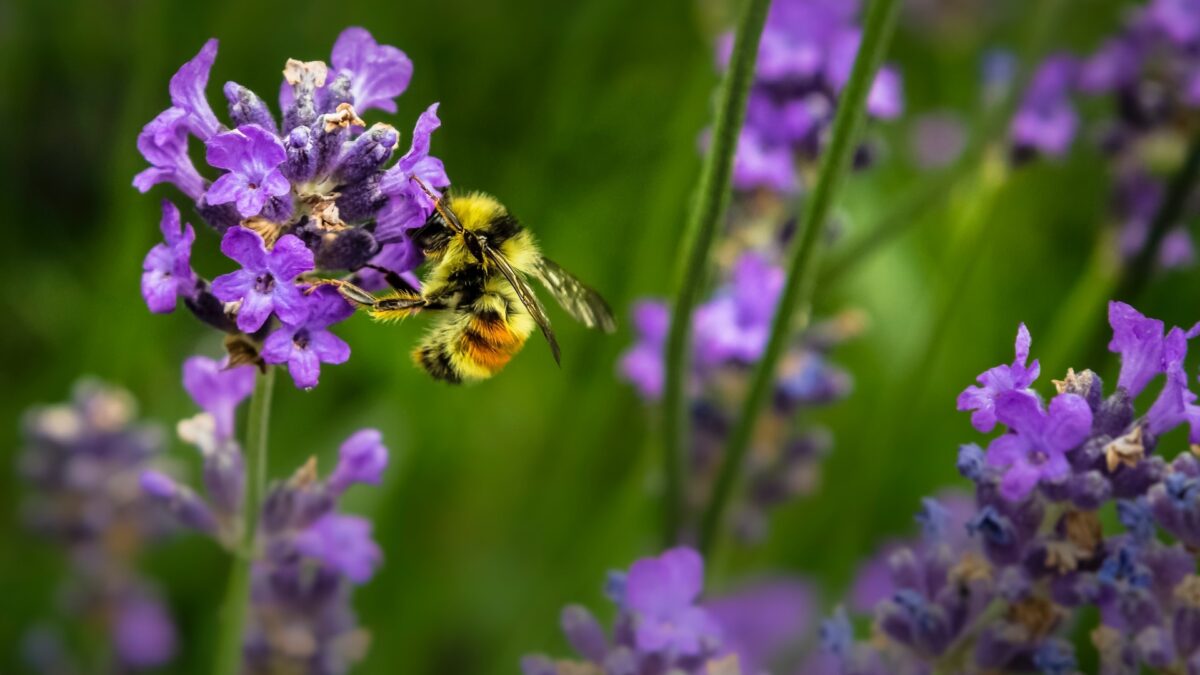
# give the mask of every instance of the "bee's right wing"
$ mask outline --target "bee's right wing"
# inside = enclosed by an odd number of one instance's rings
[[[484,256],[487,262],[495,265],[512,287],[526,309],[537,324],[549,344],[553,356],[556,362],[561,365],[560,349],[544,307],[538,299],[521,273],[514,270],[508,260],[496,249],[489,247],[484,244]]]
[[[574,318],[590,328],[599,328],[608,334],[616,331],[616,323],[610,308],[601,296],[552,260],[541,257],[535,266],[534,273],[563,308]]]

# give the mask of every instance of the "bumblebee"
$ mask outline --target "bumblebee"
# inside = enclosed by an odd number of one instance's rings
[[[435,322],[412,353],[414,363],[436,379],[452,383],[486,379],[496,374],[519,352],[536,326],[546,339],[556,362],[560,362],[560,350],[545,309],[526,279],[536,277],[570,316],[590,327],[611,333],[616,329],[612,311],[600,295],[552,261],[542,256],[533,236],[495,198],[479,192],[437,198],[419,179],[414,178],[434,201],[435,209],[423,226],[412,232],[412,242],[422,250],[431,266],[418,292],[393,274],[388,277],[393,290],[380,298],[344,280],[324,280],[317,283],[334,285],[347,300],[364,308],[372,318],[382,321],[400,320],[422,312],[436,312]]]

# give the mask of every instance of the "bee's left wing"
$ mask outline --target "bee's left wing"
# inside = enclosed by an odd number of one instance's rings
[[[541,256],[536,265],[534,273],[563,308],[574,318],[590,328],[599,328],[608,334],[616,331],[616,323],[611,310],[605,300],[595,291],[551,260]]]
[[[556,362],[561,365],[560,350],[544,307],[540,302],[522,274],[513,269],[507,258],[497,250],[485,244],[483,252],[487,262],[495,265],[514,289],[518,297],[538,326],[549,344],[553,356]]]

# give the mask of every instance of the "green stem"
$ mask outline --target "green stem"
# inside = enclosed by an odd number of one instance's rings
[[[688,372],[690,320],[704,283],[711,251],[721,216],[724,212],[729,198],[733,162],[738,138],[744,119],[749,90],[752,83],[758,48],[770,0],[746,0],[736,31],[734,45],[729,65],[720,85],[711,145],[703,165],[697,192],[692,203],[684,235],[684,249],[666,347],[664,406],[664,537],[668,545],[674,543],[678,533],[683,505],[682,478],[687,415],[685,390]]]
[[[250,599],[251,571],[255,550],[257,523],[266,482],[266,470],[270,409],[275,373],[275,367],[268,367],[267,372],[258,374],[249,409],[245,447],[245,462],[244,517],[240,547],[235,551],[225,599],[221,612],[219,634],[214,672],[218,675],[236,675],[242,671],[244,626]]]
[[[710,556],[724,520],[724,515],[744,464],[744,459],[759,412],[772,386],[777,364],[793,331],[793,316],[798,314],[802,326],[807,321],[814,289],[821,237],[833,200],[848,169],[862,124],[866,99],[878,68],[891,41],[899,6],[898,0],[873,0],[867,15],[862,41],[849,81],[840,98],[832,130],[832,140],[824,154],[820,171],[813,192],[807,196],[801,234],[793,249],[787,278],[764,353],[756,367],[736,425],[727,445],[712,496],[702,520],[700,542],[701,553]]]
[[[1165,197],[1152,222],[1146,242],[1139,254],[1123,271],[1121,281],[1113,297],[1133,303],[1148,282],[1162,242],[1170,230],[1179,220],[1189,197],[1200,174],[1200,133],[1191,140],[1185,160],[1179,169],[1172,177]]]

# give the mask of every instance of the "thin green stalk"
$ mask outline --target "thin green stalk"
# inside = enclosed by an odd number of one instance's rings
[[[685,232],[684,249],[666,347],[666,364],[664,399],[664,538],[667,544],[674,543],[679,529],[683,505],[682,488],[682,466],[687,417],[685,392],[689,358],[690,319],[702,289],[720,217],[725,211],[731,189],[731,174],[738,136],[744,120],[748,95],[753,79],[758,48],[770,0],[746,0],[737,28],[729,66],[720,85],[711,146],[703,165],[697,192],[690,210]]]
[[[242,671],[244,626],[250,599],[251,566],[255,556],[255,538],[262,497],[265,491],[270,409],[275,373],[275,367],[268,367],[265,373],[258,374],[249,409],[245,445],[245,481],[242,537],[239,548],[235,551],[225,599],[220,615],[220,625],[214,673],[218,675],[237,675]]]
[[[797,312],[802,324],[807,321],[814,289],[822,232],[834,198],[849,167],[864,116],[866,98],[893,35],[899,4],[898,0],[873,0],[867,14],[861,46],[848,83],[840,99],[832,130],[832,140],[824,155],[819,175],[812,193],[807,197],[801,235],[793,249],[787,278],[764,353],[757,365],[736,425],[727,445],[712,496],[701,521],[700,551],[709,557],[722,527],[725,512],[744,465],[744,459],[759,412],[771,388],[778,362],[794,328],[793,317]]]
[[[1172,177],[1165,197],[1152,222],[1146,242],[1139,254],[1122,272],[1122,278],[1114,297],[1129,302],[1135,301],[1149,279],[1163,240],[1171,229],[1178,221],[1200,175],[1200,133],[1191,140],[1185,160],[1179,169]]]

